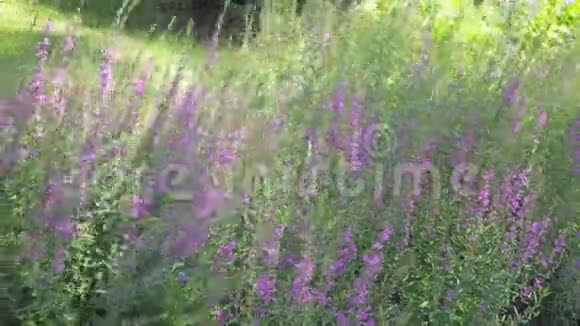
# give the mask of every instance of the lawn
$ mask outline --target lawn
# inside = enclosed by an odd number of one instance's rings
[[[101,23],[98,16],[111,11],[109,0],[99,14],[78,16],[60,7],[10,0],[0,3],[0,96],[14,96],[20,80],[38,109],[20,140],[21,158],[2,182],[2,240],[7,252],[0,267],[11,306],[10,319],[28,325],[119,325],[129,323],[164,325],[326,325],[504,325],[537,324],[576,325],[580,319],[580,202],[578,126],[580,122],[579,41],[580,4],[545,0],[532,9],[528,4],[475,6],[459,1],[402,1],[368,0],[346,12],[325,1],[309,1],[302,17],[292,16],[282,2],[262,15],[262,32],[245,47],[204,48],[183,35],[117,29]],[[53,23],[49,33],[43,30],[48,18]]]

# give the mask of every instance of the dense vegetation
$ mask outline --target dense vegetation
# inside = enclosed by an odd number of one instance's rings
[[[289,0],[261,9],[260,32],[241,48],[227,48],[215,38],[200,59],[191,60],[191,52],[199,51],[185,25],[182,34],[146,36],[182,47],[178,62],[129,46],[119,28],[105,29],[106,37],[74,34],[82,29],[47,23],[37,40],[34,66],[24,70],[22,96],[35,102],[36,110],[20,139],[2,138],[3,145],[19,143],[17,154],[2,147],[3,161],[16,160],[1,182],[2,274],[9,311],[1,311],[9,325],[214,325],[247,325],[253,322],[268,325],[422,325],[510,325],[545,322],[551,325],[576,325],[580,320],[580,255],[579,174],[580,81],[578,77],[580,3],[572,1],[496,2],[365,0],[348,8],[323,0],[307,1],[299,17]],[[82,16],[85,26],[104,18],[139,26],[150,11],[138,2],[104,2]],[[55,4],[64,13],[74,2]],[[13,0],[0,9],[21,3]]]

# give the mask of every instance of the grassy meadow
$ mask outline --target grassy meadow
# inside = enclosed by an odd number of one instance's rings
[[[580,80],[578,76],[580,4],[576,1],[497,2],[445,1],[365,0],[346,12],[323,0],[309,0],[301,18],[290,13],[291,1],[280,0],[262,13],[262,31],[242,46],[230,46],[226,39],[210,46],[197,44],[186,31],[152,32],[138,26],[149,21],[139,0],[125,30],[112,22],[128,16],[114,1],[88,2],[89,12],[76,12],[73,2],[6,0],[0,3],[0,97],[15,96],[19,88],[34,101],[37,109],[21,139],[18,152],[16,165],[1,181],[0,210],[2,237],[2,319],[9,325],[575,325],[580,321]]]

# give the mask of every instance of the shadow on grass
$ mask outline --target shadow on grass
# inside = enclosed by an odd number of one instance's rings
[[[193,30],[194,34],[199,35],[189,41],[198,41],[206,38],[200,35],[212,35],[220,13],[220,6],[208,6],[197,11],[192,8],[190,1],[185,1],[181,4],[167,5],[163,8],[159,7],[159,1],[142,1],[130,12],[124,25],[124,31],[129,35],[142,35],[152,30],[154,25],[154,35],[166,33],[177,35],[183,34],[186,30],[190,19],[195,19]],[[123,0],[80,1],[76,0],[45,0],[39,6],[69,15],[79,13],[84,26],[97,29],[110,28],[116,22],[118,11],[123,5]],[[222,34],[228,34],[223,39],[240,38],[245,25],[241,20],[243,16],[241,6],[233,4],[229,11],[230,15],[226,15],[225,21],[226,27],[234,21],[233,27],[222,28]],[[169,24],[173,25],[169,31]],[[127,14],[125,9],[123,15]],[[238,39],[237,43],[242,42]]]
[[[110,27],[116,19],[118,10],[122,7],[124,1],[120,0],[78,1],[80,0],[46,0],[40,5],[68,14],[80,13],[84,26],[95,28]],[[131,12],[126,23],[126,28],[130,30],[148,30],[150,26],[154,23],[155,19],[156,6],[155,1],[141,1]]]

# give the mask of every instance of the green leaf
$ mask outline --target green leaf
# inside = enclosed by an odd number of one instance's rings
[[[409,311],[403,311],[402,313],[398,315],[395,321],[395,325],[397,326],[401,325],[399,326],[409,325],[409,323],[412,317],[412,313]]]

